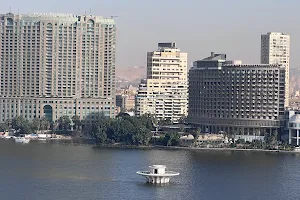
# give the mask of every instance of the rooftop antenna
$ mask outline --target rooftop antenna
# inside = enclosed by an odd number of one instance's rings
[[[11,13],[11,5],[10,8],[9,12]]]
[[[90,10],[89,15],[91,15],[91,7]]]

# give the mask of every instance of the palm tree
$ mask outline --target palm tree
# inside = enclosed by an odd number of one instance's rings
[[[79,116],[75,115],[73,116],[72,117],[72,122],[74,123],[75,129],[76,130],[77,130],[81,129],[82,123],[82,121],[81,121]]]
[[[256,140],[256,136],[258,136],[260,132],[259,129],[255,129],[254,132],[255,139],[254,146],[256,148],[257,141]]]
[[[239,131],[234,129],[231,135],[231,137],[233,141],[234,144],[235,142],[235,136],[239,134]]]

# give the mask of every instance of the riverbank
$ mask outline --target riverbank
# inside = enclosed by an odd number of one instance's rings
[[[90,139],[82,138],[73,138],[67,137],[69,138],[52,138],[47,141],[54,141],[69,142],[81,144],[85,144],[89,145],[93,148],[102,148],[123,149],[132,149],[153,150],[151,149],[160,150],[178,150],[199,151],[227,151],[246,152],[244,151],[251,152],[261,152],[280,153],[285,153],[300,154],[300,151],[275,150],[257,149],[251,149],[231,148],[204,148],[190,147],[170,146],[154,145],[148,146],[128,145],[122,144],[116,143],[118,144],[94,144],[94,140]],[[39,141],[34,139],[31,141]]]
[[[201,151],[238,151],[243,152],[247,151],[252,152],[262,152],[281,153],[294,153],[299,154],[300,152],[300,151],[294,151],[280,150],[276,150],[256,149],[248,149],[228,148],[205,148],[189,147],[169,146],[162,146],[158,145],[150,146],[141,146],[133,145],[113,144],[100,144],[102,145],[96,144],[98,145],[94,145],[93,148],[106,148],[125,149],[142,149],[149,150],[153,149],[160,150],[182,150]]]

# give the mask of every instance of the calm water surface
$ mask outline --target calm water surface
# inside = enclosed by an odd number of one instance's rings
[[[300,171],[300,156],[289,154],[246,152],[212,152],[177,150],[144,150],[122,149],[95,149],[85,145],[67,144],[31,143],[27,145],[16,144],[12,141],[0,140],[0,200],[33,200],[37,199],[48,200],[52,199],[73,200],[114,199],[164,199],[237,200],[267,200],[300,199]],[[143,178],[134,173],[139,170],[144,170],[153,164],[166,164],[169,170],[180,172],[181,176],[171,179],[169,186],[154,186],[146,184]]]

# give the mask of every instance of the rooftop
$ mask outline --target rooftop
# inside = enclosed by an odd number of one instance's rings
[[[242,68],[246,68],[261,67],[272,68],[276,68],[283,67],[283,65],[279,64],[241,64],[237,65],[233,64],[223,64],[222,67],[231,67]]]
[[[293,115],[289,121],[292,123],[300,123],[300,114],[295,114],[294,117]]]
[[[219,60],[226,60],[226,54],[216,54],[213,52],[211,52],[211,56],[208,57],[203,59],[202,61]]]
[[[158,48],[167,48],[176,49],[176,43],[172,42],[167,42],[165,43],[158,43]]]
[[[166,168],[166,166],[164,165],[153,165],[151,166],[148,167],[154,169],[161,168]]]

